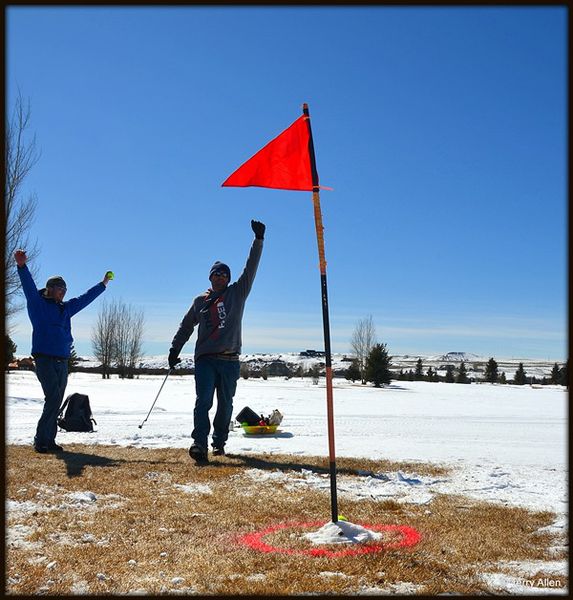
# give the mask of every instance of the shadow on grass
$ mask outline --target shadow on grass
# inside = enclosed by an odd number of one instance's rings
[[[313,472],[319,474],[329,474],[330,470],[328,463],[324,466],[291,460],[274,460],[270,457],[262,458],[257,456],[226,454],[227,458],[234,460],[233,466],[228,463],[208,463],[212,466],[218,465],[228,467],[236,466],[239,468],[254,468],[264,470],[274,470],[302,472],[303,470]],[[339,474],[356,475],[357,473],[355,469],[340,467],[338,464],[335,471]]]
[[[330,473],[329,468],[303,462],[274,460],[267,458],[261,458],[253,456],[227,454],[226,458],[231,459],[232,463],[226,460],[220,461],[216,459],[205,462],[197,462],[190,460],[190,464],[202,468],[208,467],[213,468],[235,468],[239,469],[250,468],[255,468],[263,470],[276,470],[301,472],[305,470],[320,473]],[[149,461],[109,458],[104,456],[66,450],[66,451],[54,455],[65,463],[67,475],[70,478],[82,476],[86,467],[98,467],[109,468],[135,462],[139,463],[144,462],[151,464],[163,464],[163,461]],[[346,469],[337,467],[337,473],[356,474],[355,469]]]
[[[121,459],[109,458],[104,456],[66,450],[55,455],[57,459],[61,460],[65,463],[67,475],[70,478],[82,476],[86,467],[114,467],[126,464],[131,464],[135,462],[140,463],[147,463],[151,465],[164,464],[163,460],[145,460]]]
[[[69,478],[81,476],[86,466],[103,467],[110,467],[117,466],[128,461],[121,459],[119,460],[91,454],[87,454],[79,452],[66,451],[56,454],[57,459],[64,461],[66,467],[67,475]]]

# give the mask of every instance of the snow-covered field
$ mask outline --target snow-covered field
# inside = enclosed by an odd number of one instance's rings
[[[374,474],[365,472],[358,482],[339,477],[339,496],[394,498],[400,502],[427,503],[438,493],[454,493],[489,501],[554,512],[558,515],[551,530],[564,533],[567,528],[567,392],[560,386],[540,387],[480,384],[465,385],[421,382],[396,382],[382,390],[335,378],[334,385],[334,406],[337,456],[344,456],[441,463],[452,467],[452,474],[438,478],[400,471],[394,474]],[[194,376],[169,376],[149,420],[139,429],[163,381],[163,376],[143,376],[134,380],[103,380],[97,374],[73,373],[69,379],[67,394],[78,392],[88,394],[97,424],[95,433],[58,433],[58,443],[113,444],[142,447],[188,447],[193,424]],[[229,453],[260,453],[327,456],[328,452],[324,379],[314,386],[310,379],[240,379],[234,405],[234,416],[245,406],[265,415],[278,408],[285,418],[275,435],[246,436],[239,426],[231,431],[227,447]],[[7,444],[30,444],[44,402],[40,386],[32,371],[7,374],[6,391]],[[293,484],[327,488],[329,482],[313,473],[305,473]],[[526,592],[516,583],[503,582],[497,587],[515,593]],[[557,572],[566,573],[566,564],[558,561]],[[278,472],[267,472],[266,477],[286,476]]]

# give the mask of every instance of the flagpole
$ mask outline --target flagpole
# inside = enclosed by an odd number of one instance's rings
[[[333,523],[338,522],[337,492],[336,485],[336,467],[334,434],[332,368],[330,333],[328,301],[325,252],[321,206],[320,205],[318,172],[317,172],[308,104],[303,103],[303,112],[307,122],[309,134],[309,150],[313,188],[313,200],[315,224],[317,237],[321,280],[323,324],[325,349],[326,375],[327,414],[330,470],[331,514]]]

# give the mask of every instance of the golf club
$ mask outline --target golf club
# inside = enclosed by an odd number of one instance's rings
[[[150,415],[157,400],[169,375],[173,369],[171,367],[167,373],[167,374],[163,382],[147,415],[143,422],[138,426],[141,430],[143,426],[143,425],[147,420]]]

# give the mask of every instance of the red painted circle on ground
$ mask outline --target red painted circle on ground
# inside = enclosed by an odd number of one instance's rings
[[[318,548],[306,549],[294,549],[272,546],[264,542],[265,537],[280,530],[292,528],[296,529],[318,527],[323,526],[325,522],[297,523],[284,523],[271,526],[263,530],[247,534],[240,537],[239,542],[256,550],[269,553],[298,554],[320,557],[340,557],[373,553],[414,546],[421,540],[421,534],[414,528],[403,525],[361,525],[373,531],[399,533],[402,537],[396,541],[385,543],[375,543],[355,545],[341,550],[331,550]]]

